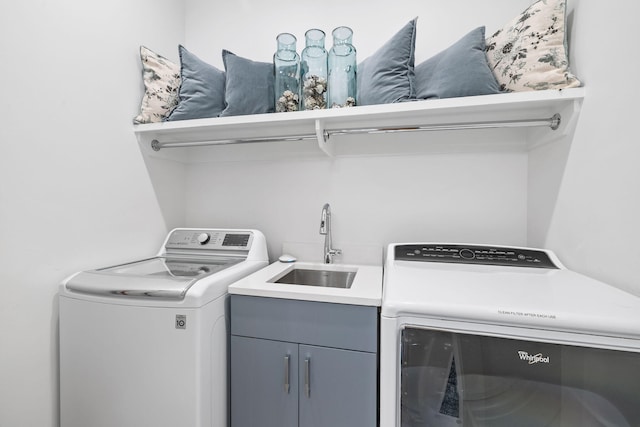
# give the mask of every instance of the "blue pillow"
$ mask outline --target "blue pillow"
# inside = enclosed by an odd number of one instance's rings
[[[181,45],[179,46],[182,82],[179,92],[179,103],[166,120],[172,121],[203,118],[218,117],[225,107],[224,99],[225,83],[225,73],[201,60]]]
[[[272,63],[256,62],[238,56],[224,49],[222,55],[226,73],[226,82],[225,95],[226,107],[219,116],[228,116],[252,114],[270,113],[275,111],[274,69]]]
[[[499,86],[488,64],[485,52],[485,27],[478,27],[466,35],[450,47],[423,62],[415,67],[416,99],[446,98],[481,95],[500,93]]]
[[[394,103],[411,100],[415,94],[413,83],[416,25],[417,17],[407,24],[372,55],[358,64],[357,73],[357,105],[368,105]]]

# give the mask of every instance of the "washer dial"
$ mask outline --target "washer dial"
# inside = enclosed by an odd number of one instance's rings
[[[202,233],[198,235],[197,239],[200,244],[203,245],[207,244],[210,240],[210,235],[207,233]]]

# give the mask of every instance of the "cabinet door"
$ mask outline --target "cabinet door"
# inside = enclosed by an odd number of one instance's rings
[[[298,423],[298,344],[235,336],[231,336],[231,427],[296,427]]]
[[[374,353],[370,353],[304,345],[300,345],[299,351],[300,427],[375,427],[377,423],[377,358]]]

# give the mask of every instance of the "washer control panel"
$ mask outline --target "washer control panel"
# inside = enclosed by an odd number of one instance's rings
[[[429,262],[473,264],[544,268],[558,269],[545,251],[533,249],[489,246],[446,244],[408,244],[395,246],[395,260]]]
[[[173,231],[168,238],[165,246],[167,250],[172,249],[196,249],[201,250],[248,251],[251,245],[253,234],[249,231],[212,230],[213,229],[191,230],[182,229]]]

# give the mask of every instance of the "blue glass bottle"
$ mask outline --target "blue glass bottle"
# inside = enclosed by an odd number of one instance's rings
[[[333,45],[328,56],[328,66],[329,70],[328,81],[328,104],[331,108],[356,106],[356,92],[357,88],[356,79],[357,68],[356,57],[356,50],[352,43],[353,32],[349,27],[341,26],[332,31]]]
[[[305,34],[305,42],[306,46],[303,50],[301,56],[301,97],[302,109],[307,110],[322,109],[326,108],[328,65],[328,54],[324,46],[325,40],[325,34],[322,30],[316,29],[310,29]]]
[[[299,109],[300,75],[300,57],[296,51],[296,40],[295,36],[289,33],[281,33],[276,37],[277,45],[277,50],[274,56],[274,62],[275,80],[274,84],[275,92],[275,112],[296,111]]]

